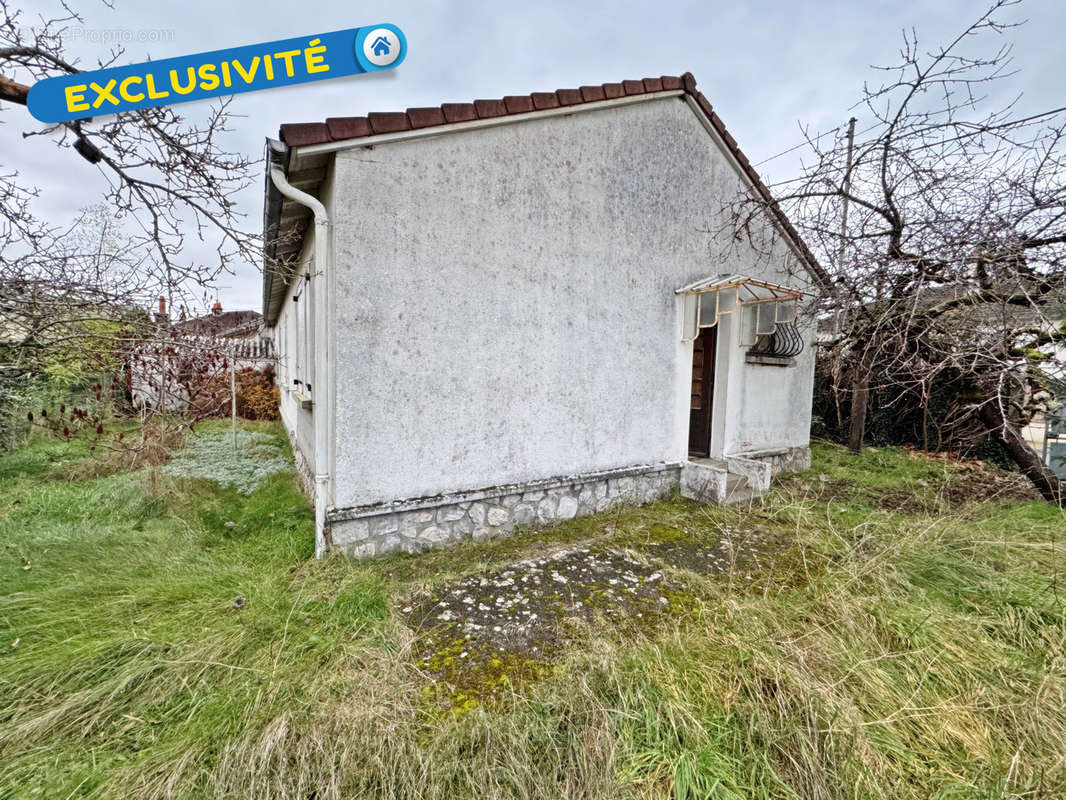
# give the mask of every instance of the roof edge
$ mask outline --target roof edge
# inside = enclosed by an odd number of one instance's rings
[[[612,106],[621,103],[681,95],[702,118],[704,125],[724,146],[777,225],[792,245],[812,278],[825,292],[832,289],[832,280],[816,258],[702,92],[690,71],[679,77],[667,76],[507,97],[496,100],[477,100],[472,103],[445,103],[438,107],[410,108],[403,112],[371,113],[364,117],[327,118],[325,122],[280,125],[278,140],[267,138],[267,160],[264,214],[265,260],[264,265],[263,316],[266,325],[274,326],[279,309],[274,260],[277,232],[283,199],[270,177],[271,165],[280,165],[287,171],[291,155],[325,153],[387,141],[432,135],[449,130],[456,132],[489,124],[504,124],[541,116],[557,115]]]

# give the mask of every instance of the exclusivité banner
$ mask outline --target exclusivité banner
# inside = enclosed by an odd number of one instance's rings
[[[27,99],[28,110],[41,122],[55,123],[235,94],[396,68],[406,57],[407,43],[403,32],[395,25],[386,23],[104,69],[45,79],[32,86]]]

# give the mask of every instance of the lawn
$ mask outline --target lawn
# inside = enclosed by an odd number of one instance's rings
[[[855,457],[832,445],[816,446],[812,471],[786,479],[750,509],[703,507],[678,498],[445,551],[352,564],[338,558],[313,561],[312,511],[299,492],[277,428],[257,426],[241,444],[256,453],[254,468],[228,464],[200,440],[170,467],[100,474],[80,444],[42,437],[0,459],[0,798],[371,798],[1057,798],[1066,796],[1066,601],[1063,511],[1028,497],[1024,487],[981,466],[882,448]],[[497,605],[538,610],[523,639],[491,634],[508,616]],[[209,475],[242,474],[225,487],[197,474]],[[577,614],[554,583],[583,600]],[[618,574],[637,589],[607,590]],[[603,582],[587,577],[589,564],[605,570]]]

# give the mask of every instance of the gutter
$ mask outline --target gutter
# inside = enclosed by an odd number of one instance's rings
[[[330,467],[333,458],[329,435],[333,425],[335,377],[331,369],[334,346],[329,327],[334,315],[333,292],[334,273],[332,259],[331,225],[327,210],[319,200],[289,184],[284,170],[270,153],[268,165],[269,173],[273,185],[281,195],[311,210],[314,216],[314,255],[315,269],[311,283],[310,311],[314,320],[315,350],[315,371],[312,389],[314,437],[314,487],[315,549],[316,558],[322,558],[327,550],[326,524],[327,512],[331,506],[333,490]],[[272,141],[271,149],[280,154]]]

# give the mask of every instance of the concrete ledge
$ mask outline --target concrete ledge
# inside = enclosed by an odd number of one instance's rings
[[[328,537],[332,547],[355,559],[395,552],[417,552],[449,545],[467,538],[482,540],[507,534],[517,527],[545,525],[555,521],[590,515],[615,507],[650,503],[667,496],[679,486],[681,464],[638,465],[637,466],[579,475],[562,476],[519,484],[512,484],[469,491],[330,511],[327,515]]]
[[[805,471],[811,467],[811,454],[809,446],[795,446],[791,447],[776,448],[738,453],[734,457],[741,458],[747,461],[758,462],[769,465],[771,477],[783,472]]]
[[[746,363],[756,365],[780,367],[792,367],[795,363],[795,359],[791,357],[787,357],[768,355],[748,352],[745,357]]]

